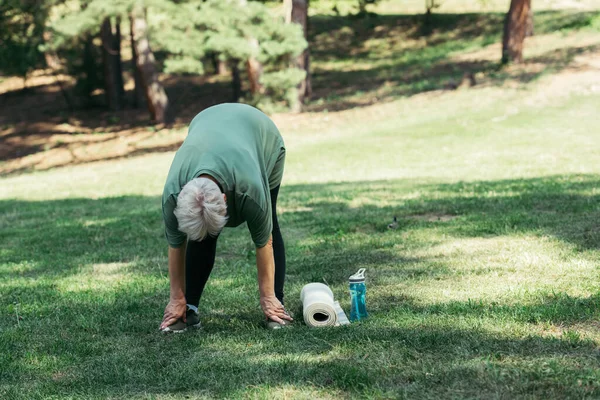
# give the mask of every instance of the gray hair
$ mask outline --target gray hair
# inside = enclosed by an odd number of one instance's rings
[[[178,221],[178,227],[180,231],[187,234],[190,240],[199,241],[205,239],[207,235],[216,236],[220,233],[227,221],[227,207],[222,193],[217,184],[208,178],[194,178],[185,185],[178,196],[177,204],[174,213]]]

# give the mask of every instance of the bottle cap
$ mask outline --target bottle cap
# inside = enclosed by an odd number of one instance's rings
[[[351,276],[350,276],[349,280],[352,284],[353,281],[354,283],[359,282],[364,282],[365,280],[365,276],[364,274],[366,270],[365,268],[360,268],[356,273]]]

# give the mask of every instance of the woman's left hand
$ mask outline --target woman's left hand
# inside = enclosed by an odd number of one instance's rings
[[[267,318],[273,321],[281,324],[285,324],[285,320],[290,321],[294,320],[288,315],[280,301],[274,296],[269,296],[267,297],[261,297],[260,302],[263,312]]]

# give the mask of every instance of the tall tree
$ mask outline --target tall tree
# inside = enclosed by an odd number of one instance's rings
[[[132,54],[132,73],[134,80],[134,99],[133,103],[135,108],[140,108],[146,105],[146,99],[144,87],[143,87],[141,71],[138,67],[138,54],[137,54],[134,36],[134,31],[130,28],[130,43]]]
[[[261,94],[263,90],[263,86],[261,82],[261,78],[263,70],[263,66],[261,62],[257,58],[258,53],[260,52],[259,43],[256,38],[252,37],[248,39],[248,45],[251,50],[251,55],[248,59],[246,65],[250,88],[250,93],[253,95],[257,95]]]
[[[102,48],[105,94],[107,102],[108,108],[112,110],[122,110],[124,101],[124,93],[121,54],[121,42],[120,21],[117,17],[113,32],[113,25],[110,17],[106,17],[102,23],[100,31],[102,43]]]
[[[505,20],[502,54],[502,63],[521,63],[523,60],[523,48],[528,26],[529,14],[531,7],[531,0],[511,0],[510,8]]]
[[[59,71],[61,68],[61,63],[59,58],[54,51],[49,50],[44,52],[44,57],[47,67],[54,71]],[[47,43],[51,43],[53,39],[52,38],[52,32],[49,30],[45,30],[43,33],[43,37],[44,45]]]
[[[534,36],[534,31],[535,31],[534,27],[533,10],[530,6],[530,8],[528,14],[528,18],[526,32],[526,37],[530,37]]]
[[[73,107],[72,102],[62,81],[58,76],[62,69],[62,65],[60,60],[56,52],[50,49],[43,49],[44,57],[46,65],[52,72],[56,83],[59,87],[69,111],[72,111]],[[52,32],[47,29],[45,29],[43,33],[43,37],[44,45],[40,47],[45,48],[47,43],[52,43]]]
[[[216,53],[212,52],[207,56],[210,61],[212,65],[214,72],[214,74],[219,75],[226,76],[230,75],[229,68],[229,67],[226,60],[221,59],[220,55]]]
[[[145,11],[143,4],[137,3],[133,7],[130,14],[130,23],[132,35],[133,46],[137,55],[136,65],[140,72],[141,84],[143,88],[152,120],[158,123],[162,123],[169,122],[167,115],[169,102],[165,91],[161,83],[160,83],[154,55],[150,47]]]
[[[82,39],[83,43],[83,57],[81,69],[81,74],[78,78],[77,86],[78,90],[84,97],[84,102],[86,107],[92,106],[93,102],[92,96],[92,92],[101,86],[100,77],[98,73],[98,66],[96,60],[96,52],[97,48],[94,44],[94,35],[85,32]]]
[[[253,36],[247,38],[250,51],[250,55],[246,62],[246,67],[250,89],[250,93],[254,96],[260,95],[263,91],[263,87],[261,80],[263,69],[262,63],[257,58],[260,51],[259,41]],[[238,0],[241,7],[247,7],[248,0]]]
[[[233,96],[232,101],[237,103],[240,99],[242,94],[242,86],[239,66],[240,60],[236,59],[231,61],[232,84]]]
[[[305,78],[297,85],[298,97],[298,101],[293,106],[293,111],[297,112],[301,111],[302,104],[310,97],[312,91],[310,73],[310,57],[308,45],[302,53],[295,58],[294,63],[296,68],[305,71]],[[308,41],[308,14],[309,0],[284,0],[286,11],[286,23],[295,23],[300,25],[304,34],[304,38]]]
[[[227,63],[227,61],[219,59],[218,62],[217,70],[219,75],[228,75],[229,73],[229,67]]]

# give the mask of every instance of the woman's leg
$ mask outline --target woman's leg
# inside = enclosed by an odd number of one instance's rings
[[[207,236],[203,241],[188,241],[187,245],[185,265],[186,263],[186,300],[188,304],[198,307],[199,301],[203,291],[214,265],[216,253],[216,246],[218,237]]]
[[[283,239],[280,230],[277,217],[276,206],[277,198],[280,186],[278,186],[270,191],[272,210],[272,218],[273,228],[272,232],[273,242],[273,247],[275,267],[275,295],[279,299],[283,305],[284,299],[284,287],[286,264],[285,248]]]

